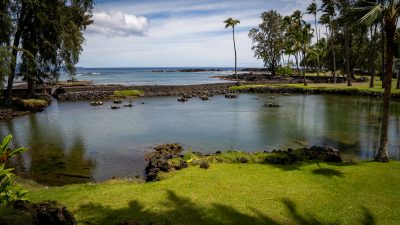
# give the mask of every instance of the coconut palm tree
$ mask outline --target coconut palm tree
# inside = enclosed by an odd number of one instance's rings
[[[232,27],[233,41],[234,46],[235,62],[235,77],[237,81],[237,84],[240,85],[240,83],[237,74],[237,54],[236,50],[235,35],[235,26],[240,23],[240,20],[235,19],[231,18],[228,18],[228,19],[224,21],[225,25],[225,29],[231,27]]]
[[[307,11],[308,14],[314,15],[315,31],[317,42],[318,44],[319,40],[319,35],[317,23],[317,8],[318,8],[315,0],[313,0],[313,2],[308,6]],[[319,58],[317,61],[317,76],[319,76],[319,71],[320,67],[319,62]],[[319,57],[319,55],[316,56]]]
[[[335,36],[334,37],[335,31],[334,21],[336,13],[335,10],[335,1],[333,0],[322,0],[322,4],[321,9],[323,11],[323,15],[322,16],[328,20],[328,25],[330,29],[331,38],[331,42],[333,66],[332,77],[333,75],[333,82],[336,83],[336,59],[334,42]]]
[[[311,15],[314,15],[315,31],[317,42],[319,42],[319,34],[317,24],[317,5],[315,0],[313,0],[313,2],[309,5],[307,9],[307,13]]]
[[[375,158],[376,161],[387,162],[389,161],[388,144],[388,128],[389,120],[390,102],[392,81],[393,69],[394,43],[394,36],[395,36],[398,19],[400,15],[400,0],[387,0],[385,1],[379,1],[372,3],[368,6],[360,7],[355,7],[353,10],[361,17],[360,22],[369,25],[375,22],[380,18],[383,18],[384,24],[384,28],[386,40],[387,47],[386,48],[386,64],[384,81],[383,109],[383,113],[381,129],[380,145],[377,154]]]

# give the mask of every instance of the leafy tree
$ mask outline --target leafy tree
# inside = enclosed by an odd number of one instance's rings
[[[60,69],[65,68],[71,75],[75,72],[74,65],[78,62],[79,56],[82,50],[81,46],[83,42],[83,32],[88,25],[92,23],[91,19],[93,6],[93,0],[46,0],[42,1],[30,0],[12,0],[13,10],[8,11],[14,22],[14,31],[10,35],[13,41],[7,88],[5,99],[7,104],[11,106],[13,80],[16,74],[16,61],[20,52],[21,63],[19,73],[28,81],[28,97],[32,97],[34,84],[43,82],[46,79],[57,79]]]
[[[272,11],[265,12],[261,14],[262,23],[256,28],[250,29],[249,36],[252,40],[253,44],[252,49],[256,57],[263,60],[265,66],[270,70],[273,75],[275,75],[281,57],[284,41],[284,33],[283,18],[277,11],[271,10]]]
[[[235,34],[235,26],[240,23],[240,20],[235,19],[231,18],[228,18],[228,19],[224,21],[225,25],[225,29],[231,27],[232,27],[233,42],[234,46],[235,64],[235,75],[237,82],[238,86],[240,83],[237,74],[237,53],[236,49]]]

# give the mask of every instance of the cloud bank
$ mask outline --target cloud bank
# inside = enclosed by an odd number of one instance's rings
[[[90,34],[94,34],[103,35],[109,37],[117,37],[142,36],[146,36],[148,27],[148,20],[146,17],[133,15],[134,14],[125,14],[119,11],[98,11],[93,13],[93,17],[94,23],[88,27],[87,32]]]

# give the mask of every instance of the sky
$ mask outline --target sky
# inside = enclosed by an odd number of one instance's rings
[[[236,39],[238,58],[238,67],[263,67],[262,61],[256,59],[251,49],[252,43],[248,36],[249,30],[261,23],[260,14],[265,11],[276,10],[283,15],[289,15],[297,9],[304,12],[312,0],[97,0],[93,15],[94,23],[87,28],[84,35],[86,39],[83,48],[83,52],[77,66],[82,67],[234,67],[234,55],[231,29],[225,29],[223,21],[231,16],[242,21],[236,28]],[[305,21],[313,22],[313,16],[304,14]]]

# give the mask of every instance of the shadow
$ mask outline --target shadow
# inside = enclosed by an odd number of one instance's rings
[[[375,225],[377,224],[376,220],[373,215],[369,210],[370,209],[368,209],[364,207],[362,207],[362,209],[364,212],[364,217],[362,221],[361,220],[361,224],[366,225]]]
[[[297,223],[303,225],[319,225],[326,224],[328,223],[323,223],[318,220],[315,216],[310,214],[302,215],[299,213],[294,202],[286,198],[284,199],[282,199],[283,204],[285,205],[288,211],[291,216],[296,222]],[[334,223],[329,223],[332,224]]]
[[[230,224],[241,225],[256,224],[265,225],[296,224],[336,224],[318,220],[316,213],[303,213],[299,211],[295,203],[288,199],[281,199],[283,210],[286,209],[286,218],[280,215],[275,218],[266,214],[258,209],[248,208],[253,212],[251,215],[240,212],[236,209],[220,203],[216,203],[206,206],[197,205],[192,199],[179,196],[173,191],[167,190],[167,196],[165,200],[160,202],[158,206],[152,207],[147,207],[135,200],[130,201],[127,208],[113,208],[99,204],[89,203],[81,206],[73,213],[81,218],[78,224],[83,224],[92,225],[96,224],[119,225],[185,225],[189,224],[194,225],[212,225],[226,225]],[[363,208],[365,216],[361,221],[365,224],[374,224],[375,220],[373,216],[367,209]]]
[[[330,177],[330,178],[335,176],[339,177],[343,177],[344,175],[344,173],[340,171],[334,169],[328,168],[318,168],[320,169],[316,169],[311,172],[316,175],[320,175],[328,177]]]

